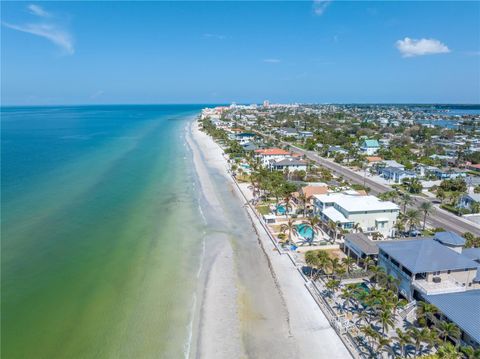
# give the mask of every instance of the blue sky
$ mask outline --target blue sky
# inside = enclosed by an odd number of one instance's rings
[[[480,103],[480,2],[388,1],[201,2],[42,2],[2,2],[1,51],[2,105],[133,103],[251,103],[268,99],[272,102],[353,102]]]

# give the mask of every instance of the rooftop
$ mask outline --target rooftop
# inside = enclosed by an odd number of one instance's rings
[[[480,290],[470,290],[464,292],[444,294],[432,295],[427,296],[426,300],[434,305],[445,315],[478,343],[480,343],[480,327],[479,323],[480,307]]]
[[[364,254],[369,255],[377,255],[379,251],[376,243],[368,238],[365,234],[361,233],[350,233],[345,236],[345,242],[347,242],[351,243],[363,252]]]
[[[371,195],[361,195],[358,193],[353,194],[337,193],[330,193],[323,195],[314,195],[315,198],[323,203],[335,203],[347,211],[352,213],[353,212],[371,211],[384,210],[398,210],[399,208],[395,203],[388,201],[382,201],[376,197]]]
[[[451,246],[464,246],[466,242],[466,240],[462,237],[455,233],[451,232],[438,232],[434,235],[434,239],[443,244]]]
[[[332,207],[327,207],[323,212],[324,215],[334,222],[347,223],[351,222],[340,212],[338,210],[331,206]]]
[[[462,254],[475,261],[480,262],[480,248],[466,248],[462,250]]]
[[[310,185],[302,187],[300,191],[308,197],[315,195],[328,193],[328,187],[327,185],[319,186],[313,186]]]
[[[367,155],[366,160],[371,163],[372,162],[378,162],[382,161],[382,158],[377,156],[368,156]]]
[[[286,158],[274,162],[272,165],[275,166],[283,166],[296,165],[298,166],[305,165],[308,163],[305,161],[294,158]]]
[[[365,140],[364,142],[364,146],[367,147],[379,147],[379,144],[377,140]]]
[[[450,249],[436,241],[432,239],[417,239],[413,240],[401,240],[378,243],[379,248],[406,268],[413,273],[426,273],[449,270],[476,269],[478,264],[467,257]]]
[[[259,149],[254,152],[260,155],[287,155],[291,154],[287,151],[279,148],[270,148],[266,149]]]

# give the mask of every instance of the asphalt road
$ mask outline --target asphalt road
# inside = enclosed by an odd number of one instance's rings
[[[284,141],[279,141],[283,144],[289,146],[297,152],[306,155],[307,158],[328,169],[338,175],[342,175],[345,179],[358,184],[364,184],[371,189],[371,193],[375,195],[392,190],[389,186],[378,183],[351,170],[332,161],[330,161],[318,155],[312,151],[307,151]],[[470,232],[476,236],[480,236],[480,226],[469,222],[451,213],[437,207],[436,206],[434,212],[427,218],[427,224],[433,227],[440,227],[446,230],[461,234],[466,232]],[[413,197],[414,203],[412,207],[418,208],[421,203],[431,201],[417,196],[416,196]],[[261,133],[264,136],[276,139],[272,136],[268,135]]]

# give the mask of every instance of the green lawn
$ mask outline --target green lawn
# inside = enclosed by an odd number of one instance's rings
[[[270,213],[270,210],[268,205],[261,205],[256,207],[259,213],[263,215],[266,215]]]

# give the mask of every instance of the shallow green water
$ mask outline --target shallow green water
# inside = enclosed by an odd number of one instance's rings
[[[198,214],[196,196],[192,188],[194,177],[188,151],[184,145],[183,130],[188,121],[186,117],[198,111],[199,107],[185,106],[111,106],[107,107],[15,108],[2,108],[2,358],[94,358],[183,357],[188,334],[190,314],[200,242],[201,225]]]

